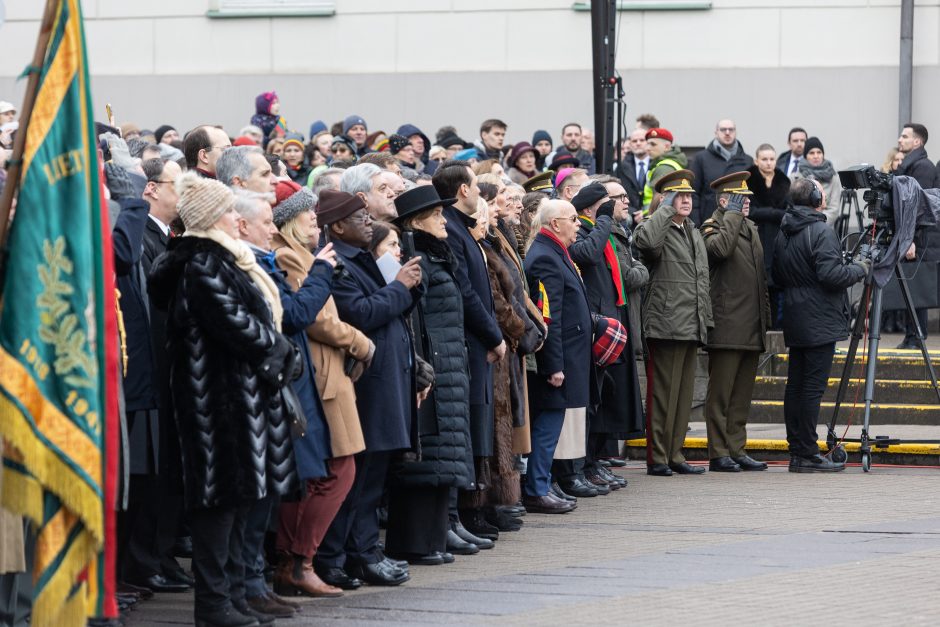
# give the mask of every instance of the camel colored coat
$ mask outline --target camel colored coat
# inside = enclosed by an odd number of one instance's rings
[[[340,320],[332,295],[320,311],[314,323],[307,330],[308,345],[316,372],[315,377],[317,387],[330,433],[333,457],[342,457],[364,451],[365,445],[356,404],[356,396],[353,383],[345,373],[344,366],[347,354],[358,360],[365,360],[370,350],[371,341],[358,329]],[[314,255],[302,245],[277,232],[272,241],[278,267],[287,273],[287,281],[295,291],[301,286],[314,262]]]

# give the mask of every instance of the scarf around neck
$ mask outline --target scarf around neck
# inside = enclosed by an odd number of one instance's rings
[[[254,254],[249,246],[244,242],[233,238],[216,227],[205,230],[189,229],[184,233],[184,237],[199,237],[213,241],[227,250],[234,256],[237,267],[246,273],[263,296],[271,311],[276,329],[280,332],[283,315],[283,309],[281,304],[279,290],[273,281],[259,265]]]
[[[832,180],[836,173],[834,166],[827,158],[818,166],[813,166],[805,159],[801,158],[798,164],[798,171],[803,177],[813,179],[823,183],[827,183]]]

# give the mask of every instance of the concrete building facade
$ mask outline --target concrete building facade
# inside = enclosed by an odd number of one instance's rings
[[[152,128],[167,122],[182,130],[200,123],[222,123],[232,134],[249,121],[258,92],[277,90],[288,125],[306,134],[312,120],[332,122],[354,112],[366,118],[371,130],[393,131],[400,123],[413,122],[431,136],[440,125],[454,124],[464,139],[475,139],[482,119],[499,116],[509,124],[509,141],[529,140],[534,129],[545,128],[558,138],[563,123],[574,119],[591,127],[591,55],[589,3],[568,0],[83,0],[96,107],[104,118],[104,104],[110,101],[119,122],[130,121]],[[899,0],[713,0],[709,2],[621,0],[617,65],[624,78],[628,116],[651,111],[676,135],[679,145],[700,146],[711,140],[716,120],[728,116],[737,122],[739,138],[750,153],[763,141],[783,150],[788,128],[799,124],[820,137],[838,167],[864,161],[879,163],[896,140],[900,9]],[[940,131],[940,54],[940,0],[917,0],[915,12],[914,119]],[[15,80],[31,57],[43,4],[40,0],[0,0],[6,15],[0,30],[0,98],[20,102],[24,83]]]

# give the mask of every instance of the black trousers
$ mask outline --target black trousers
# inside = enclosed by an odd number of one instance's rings
[[[790,349],[787,381],[784,400],[784,410],[788,442],[791,455],[807,457],[818,454],[817,429],[821,399],[826,389],[832,365],[835,347],[834,343],[808,348],[795,347]]]
[[[248,514],[253,504],[249,502],[236,506],[196,509],[192,510],[189,515],[193,544],[193,556],[192,565],[195,581],[195,615],[198,616],[231,606],[231,590],[244,585],[239,580],[244,576],[243,549],[245,525]]]
[[[446,538],[449,527],[449,519],[448,514],[450,489],[446,486],[441,487],[393,487],[389,489],[388,526],[385,540],[386,552],[391,556],[406,554],[427,555],[436,551],[442,552],[446,551]]]
[[[905,341],[912,343],[916,343],[917,339],[916,328],[911,320],[906,310],[902,310],[901,313],[905,323]],[[917,318],[925,338],[928,336],[928,309],[915,309]]]
[[[128,508],[122,517],[123,540],[119,546],[119,563],[123,582],[140,583],[155,574],[168,574],[183,571],[172,553],[182,515],[182,496],[174,491],[160,475],[131,475]]]
[[[373,452],[366,451],[356,455],[356,477],[344,502],[329,528],[317,552],[316,565],[327,568],[342,568],[349,561],[365,564],[376,563],[382,559],[378,549],[379,531],[377,509],[381,501],[391,455],[391,451]]]

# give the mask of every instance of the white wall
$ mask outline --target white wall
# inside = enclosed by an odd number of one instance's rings
[[[288,123],[305,133],[312,119],[335,120],[356,111],[375,129],[391,130],[404,121],[416,123],[431,135],[440,124],[454,123],[465,139],[473,139],[481,119],[500,116],[510,124],[510,140],[530,139],[535,128],[546,128],[557,135],[561,124],[572,118],[591,125],[590,14],[572,10],[572,0],[337,0],[334,17],[207,19],[210,0],[83,0],[97,110],[110,100],[119,119],[153,127],[166,122],[184,129],[206,121],[222,123],[233,133],[250,118],[255,94],[273,88],[280,93]],[[821,137],[836,165],[881,158],[897,134],[897,67],[900,12],[898,0],[714,0],[708,11],[621,12],[618,67],[624,75],[629,114],[654,111],[684,145],[706,144],[718,117],[734,117],[747,150],[766,140],[781,145],[790,126],[800,124]],[[914,117],[940,134],[940,114],[935,104],[940,91],[940,0],[917,2],[915,17],[915,78]],[[0,98],[19,100],[23,84],[13,82],[31,56],[42,6],[41,0],[6,0],[7,21],[0,29]]]

